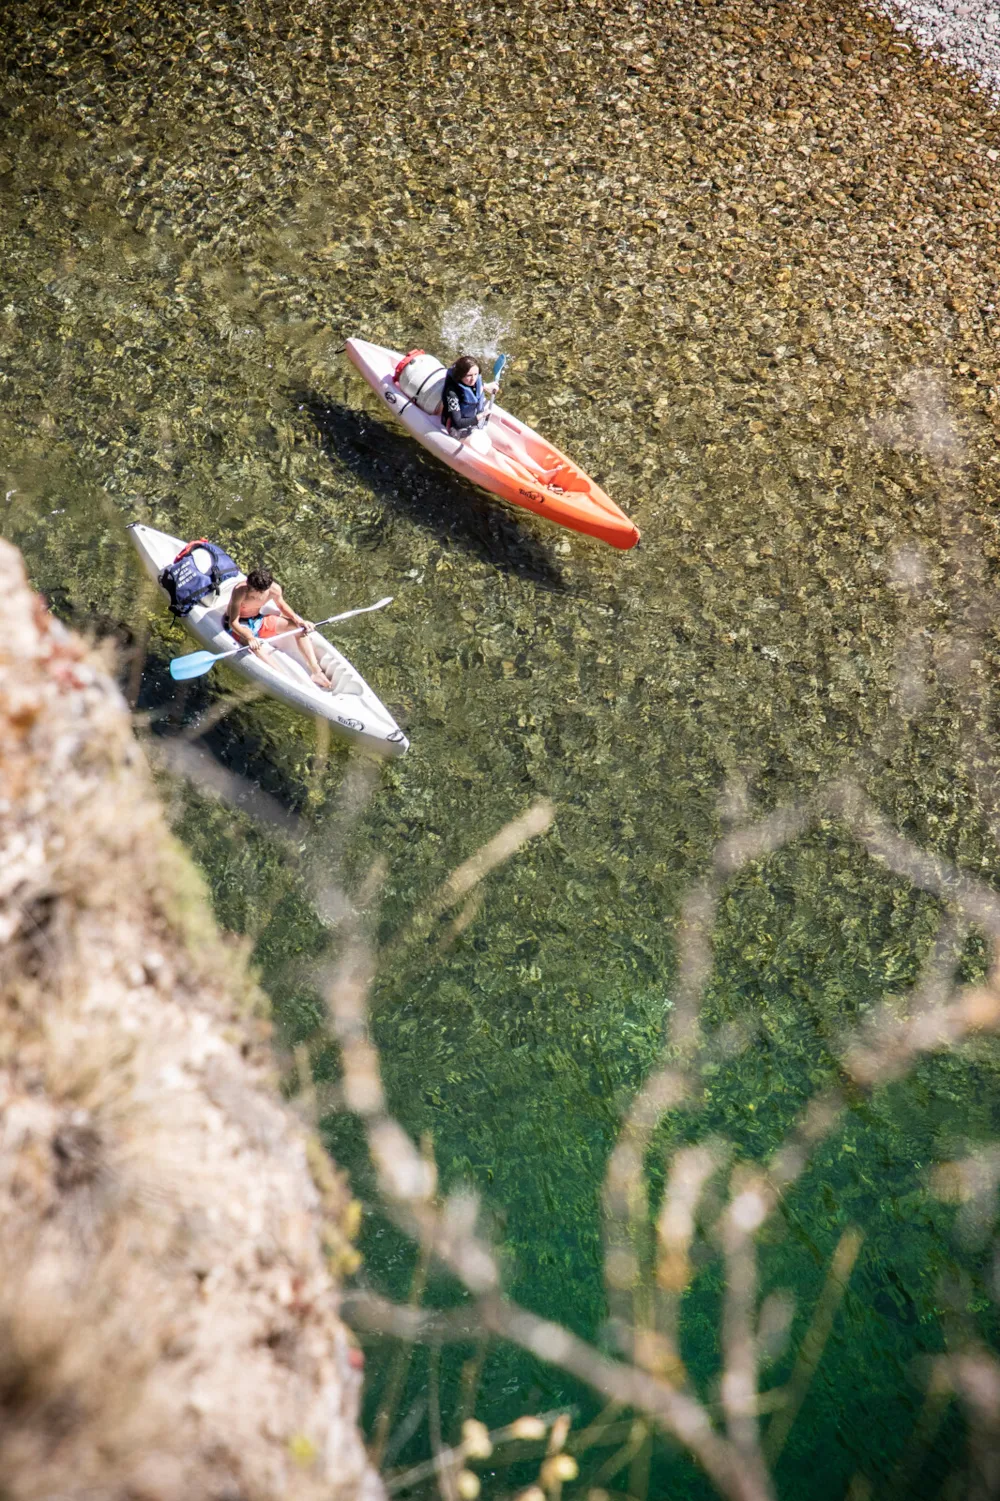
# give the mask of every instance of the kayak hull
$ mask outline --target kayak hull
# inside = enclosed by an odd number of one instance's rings
[[[304,713],[326,720],[338,737],[373,755],[398,758],[408,749],[409,742],[383,704],[356,670],[318,631],[312,637],[321,666],[333,683],[332,693],[315,686],[291,642],[268,657],[249,653],[229,660],[228,665],[271,696]],[[237,644],[221,623],[232,591],[245,575],[223,582],[219,590],[181,619],[186,628],[202,646],[221,654]],[[136,522],[127,528],[148,576],[156,582],[161,571],[185,545],[185,541]]]
[[[595,537],[623,551],[634,547],[641,536],[634,524],[587,474],[539,434],[495,403],[484,427],[463,441],[446,432],[438,416],[429,414],[407,398],[393,378],[402,353],[352,337],[345,342],[347,355],[387,408],[427,450],[476,485],[518,507],[532,511],[574,531]]]

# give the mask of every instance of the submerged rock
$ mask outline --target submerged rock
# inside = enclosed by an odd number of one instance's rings
[[[349,1192],[316,1144],[279,1102],[268,1075],[259,993],[240,956],[222,946],[195,872],[169,835],[133,737],[128,712],[99,658],[55,621],[28,588],[17,551],[0,542],[0,578],[9,607],[0,647],[0,1040],[0,1465],[10,1501],[54,1496],[186,1501],[205,1496],[251,1498],[381,1496],[356,1429],[360,1359],[337,1315],[337,1270],[351,1261]]]

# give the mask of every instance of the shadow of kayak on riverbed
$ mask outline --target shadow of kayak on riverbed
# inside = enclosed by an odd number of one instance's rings
[[[426,460],[415,444],[382,421],[311,391],[291,390],[285,393],[298,411],[313,420],[326,455],[344,465],[386,504],[410,517],[440,540],[459,545],[483,562],[552,590],[567,592],[566,582],[546,546],[531,535],[526,525],[501,502],[490,500],[431,460]]]

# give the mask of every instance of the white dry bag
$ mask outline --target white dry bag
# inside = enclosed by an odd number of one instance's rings
[[[430,415],[437,415],[441,411],[443,390],[447,369],[433,356],[421,350],[412,350],[396,368],[395,379],[404,395],[416,404],[421,410]]]

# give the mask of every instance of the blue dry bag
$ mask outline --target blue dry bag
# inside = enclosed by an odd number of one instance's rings
[[[208,595],[217,591],[223,582],[239,575],[239,569],[230,556],[219,546],[203,538],[188,543],[171,563],[159,573],[159,582],[169,595],[171,612],[178,616],[183,616]],[[194,556],[194,549],[204,550],[211,557],[211,566],[207,573]]]

